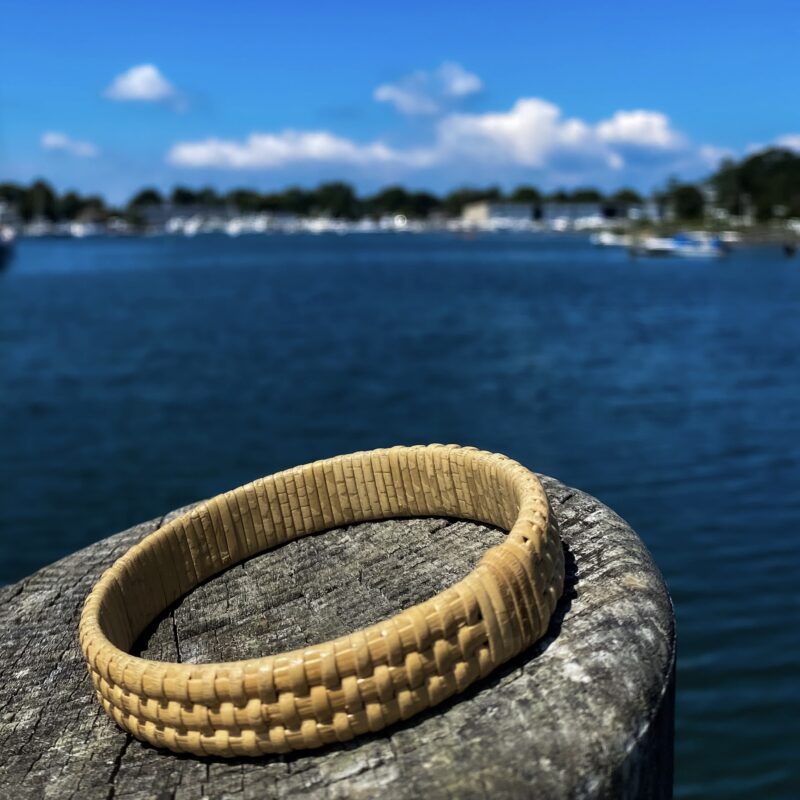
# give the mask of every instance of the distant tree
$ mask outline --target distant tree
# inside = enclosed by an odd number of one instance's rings
[[[541,192],[535,187],[527,185],[519,185],[512,193],[509,198],[512,202],[523,203],[531,203],[535,205],[540,204],[542,197]]]
[[[400,186],[391,186],[362,201],[362,210],[366,214],[377,218],[386,215],[401,214],[413,219],[425,219],[434,211],[441,207],[441,202],[438,197],[428,192],[411,192]]]
[[[711,179],[711,183],[717,193],[717,205],[732,214],[738,216],[744,213],[745,198],[748,193],[743,183],[743,178],[740,168],[732,158],[725,158],[721,164],[717,172]]]
[[[354,219],[359,216],[361,209],[360,203],[352,187],[344,182],[330,182],[319,186],[313,193],[313,202],[315,210],[319,213],[330,215],[335,218]]]
[[[103,198],[97,195],[85,197],[74,191],[68,191],[57,200],[57,215],[59,219],[69,221],[81,218],[97,220],[105,218],[108,214]]]
[[[726,160],[709,182],[716,192],[716,203],[733,214],[740,214],[752,209],[759,220],[765,221],[774,216],[777,209],[789,216],[800,216],[800,154],[784,148],[769,148],[753,154],[738,163]]]
[[[702,192],[695,186],[691,184],[678,184],[670,187],[669,194],[669,199],[672,205],[675,215],[679,220],[692,221],[701,219],[704,211],[704,200]]]
[[[433,213],[439,211],[442,207],[442,202],[436,195],[423,191],[412,193],[410,199],[410,207],[407,216],[411,218],[422,219],[428,218]]]
[[[73,191],[68,191],[58,200],[58,215],[60,219],[73,220],[76,218],[83,208],[83,200],[77,192]]]
[[[274,192],[260,195],[259,200],[259,210],[266,212],[285,212],[284,204],[285,200],[283,193]]]
[[[196,202],[201,205],[208,207],[213,207],[221,205],[222,201],[220,196],[217,191],[212,188],[207,186],[199,190],[196,194]]]
[[[139,209],[149,206],[160,206],[163,202],[163,197],[157,189],[148,187],[138,192],[128,203],[128,210]]]
[[[238,188],[228,192],[225,197],[226,202],[237,210],[244,213],[255,213],[261,209],[261,195],[252,189]]]
[[[301,216],[305,216],[310,212],[315,201],[315,197],[314,193],[303,189],[299,187],[289,187],[281,193],[273,196],[276,198],[277,206],[275,210],[290,214]]]
[[[601,192],[595,188],[589,187],[581,187],[572,191],[569,197],[569,201],[577,203],[595,203],[602,202],[604,198]]]
[[[24,221],[41,218],[53,221],[57,218],[57,196],[49,184],[42,180],[38,180],[30,186],[22,197],[19,212]]]
[[[20,209],[27,191],[24,187],[18,184],[9,182],[0,184],[0,200],[15,208],[18,212]]]
[[[197,204],[198,200],[198,194],[192,189],[182,186],[177,186],[173,188],[170,196],[170,200],[173,205],[180,206],[192,206]]]
[[[372,216],[378,217],[390,214],[404,214],[411,217],[411,195],[406,189],[400,186],[391,186],[382,190],[375,195],[366,199],[364,203],[365,211]]]
[[[137,229],[144,229],[148,223],[149,219],[147,209],[157,208],[163,205],[163,198],[160,192],[156,188],[148,187],[140,191],[129,200],[125,210],[125,216],[128,222]]]
[[[558,189],[550,194],[547,199],[553,202],[561,203],[565,203],[571,201],[572,197],[570,193],[563,189]]]
[[[608,198],[612,203],[620,205],[634,205],[641,204],[643,200],[642,196],[637,192],[630,188],[625,187],[616,191]]]

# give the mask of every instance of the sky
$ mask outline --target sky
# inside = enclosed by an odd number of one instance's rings
[[[769,0],[754,2],[534,2],[451,3],[439,2],[182,2],[99,3],[88,0],[76,3],[4,0],[0,57],[0,181],[45,178],[61,190],[72,188],[122,202],[141,186],[250,186],[264,191],[342,178],[365,193],[393,183],[440,192],[459,186],[534,184],[547,190],[592,185],[608,190],[624,186],[650,191],[672,176],[688,180],[710,174],[724,156],[738,157],[773,143],[800,149],[800,3]]]

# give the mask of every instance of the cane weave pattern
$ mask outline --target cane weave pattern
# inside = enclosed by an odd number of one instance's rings
[[[505,456],[457,446],[431,445],[374,450],[323,460],[269,476],[213,498],[147,536],[106,571],[87,598],[80,621],[80,642],[98,698],[108,715],[137,738],[177,752],[231,757],[283,752],[341,742],[407,718],[452,696],[532,644],[544,633],[563,587],[564,567],[559,533],[541,484],[531,472]],[[478,520],[510,531],[503,543],[487,551],[473,572],[451,588],[388,619],[332,641],[273,656],[220,664],[165,663],[136,658],[127,652],[150,621],[202,581],[255,554],[307,534],[362,521],[413,516],[437,516]]]

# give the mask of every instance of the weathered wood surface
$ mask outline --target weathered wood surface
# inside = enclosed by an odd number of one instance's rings
[[[384,732],[323,750],[250,760],[199,759],[156,750],[123,733],[103,713],[94,698],[77,643],[76,630],[82,601],[101,572],[131,545],[163,522],[155,519],[97,543],[0,591],[0,798],[274,798],[671,797],[675,643],[671,604],[660,574],[637,536],[619,517],[593,498],[546,478],[546,487],[560,524],[567,556],[568,585],[548,634],[538,645],[454,700]],[[144,634],[139,652],[146,657],[178,661],[229,660],[273,653],[337,636],[384,618],[451,585],[474,567],[483,551],[503,538],[500,532],[473,523],[438,520],[405,520],[362,524],[298,540],[231,569],[186,596]]]

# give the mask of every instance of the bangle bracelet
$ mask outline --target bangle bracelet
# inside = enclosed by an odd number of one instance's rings
[[[323,460],[266,477],[205,502],[142,539],[106,571],[86,599],[80,623],[80,644],[99,700],[106,712],[127,732],[158,747],[200,755],[253,756],[338,743],[407,718],[450,697],[529,646],[545,632],[564,583],[564,562],[558,530],[540,482],[530,471],[504,456],[456,446],[431,445],[374,450]],[[388,619],[332,641],[281,654],[227,663],[165,663],[134,657],[127,652],[148,624],[183,595],[208,578],[253,555],[304,535],[370,519],[435,516],[476,520],[509,530],[506,540],[486,552],[473,572],[445,591]]]

